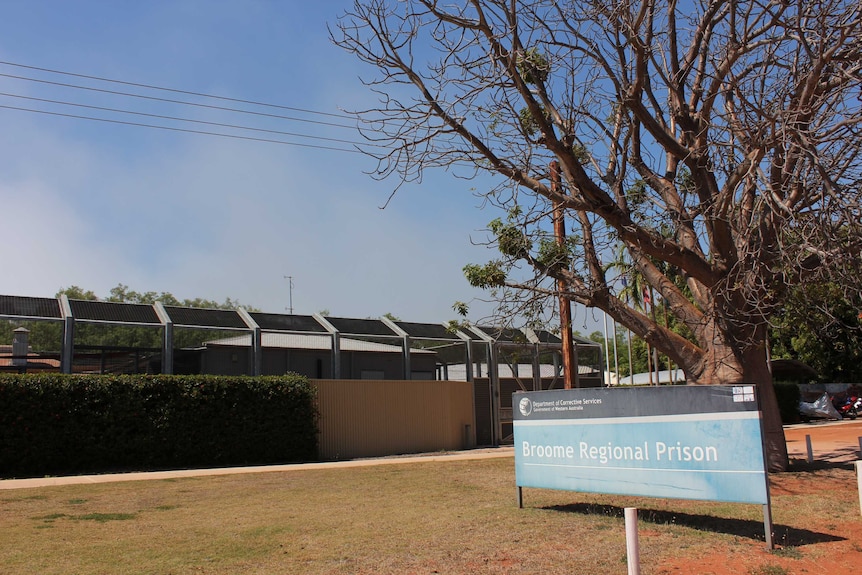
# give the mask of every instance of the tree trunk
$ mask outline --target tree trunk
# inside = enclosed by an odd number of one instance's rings
[[[789,463],[786,443],[780,411],[765,350],[759,347],[755,350],[749,350],[743,361],[744,377],[745,382],[754,382],[757,386],[762,411],[764,438],[766,446],[768,469],[773,472],[786,471]]]
[[[769,471],[773,472],[786,471],[789,463],[786,441],[783,430],[781,416],[771,376],[768,372],[767,379],[756,381],[760,399],[763,421],[764,438],[766,443],[767,462]]]
[[[716,353],[704,359],[703,370],[700,377],[693,380],[694,384],[753,384],[757,387],[760,403],[768,470],[772,472],[786,471],[789,464],[788,454],[781,417],[766,354],[762,345],[750,345],[741,350],[731,350],[729,346],[722,346],[716,343],[715,347]]]

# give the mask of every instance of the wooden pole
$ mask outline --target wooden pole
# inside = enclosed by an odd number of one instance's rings
[[[575,360],[574,339],[572,332],[572,302],[564,295],[566,291],[566,282],[557,279],[557,289],[560,293],[560,336],[563,341],[563,370],[564,374],[563,387],[569,389],[579,387],[577,375],[578,366]],[[566,242],[566,225],[562,207],[559,202],[554,202],[554,236],[558,246],[565,248]],[[551,164],[551,192],[560,193],[560,165],[554,160]]]
[[[658,348],[653,346],[652,350],[653,356],[653,361],[655,369],[656,385],[661,385],[660,376],[660,366]],[[652,321],[657,324],[655,304],[655,294],[653,288],[650,286],[650,304]]]
[[[564,372],[564,389],[570,389],[579,387],[575,357],[572,328],[571,301],[565,296],[566,286],[564,280],[558,280],[560,323]],[[566,238],[564,216],[563,209],[559,202],[555,202],[553,213],[554,234],[558,246],[564,247]],[[551,190],[556,193],[560,193],[560,175],[559,166],[556,161],[551,161],[550,168]]]

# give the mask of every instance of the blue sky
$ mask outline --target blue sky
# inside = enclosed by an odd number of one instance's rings
[[[475,300],[485,295],[469,286],[461,273],[465,263],[482,263],[495,255],[472,241],[484,239],[483,227],[500,213],[482,208],[470,189],[476,185],[440,171],[420,185],[404,187],[383,210],[396,181],[377,182],[365,174],[375,163],[359,154],[120,125],[0,108],[0,198],[3,208],[4,271],[0,277],[0,294],[51,296],[60,288],[74,284],[103,296],[120,282],[138,291],[169,291],[179,298],[235,299],[268,312],[284,312],[290,302],[287,276],[293,276],[293,312],[311,313],[326,309],[341,317],[375,317],[388,312],[408,321],[436,322],[454,319],[454,301],[472,301],[471,320],[490,314],[491,307]],[[360,139],[355,130],[116,96],[7,77],[18,76],[191,101],[195,98],[25,69],[10,63],[337,114],[372,104],[376,98],[357,78],[371,72],[330,42],[326,28],[353,2],[263,1],[74,1],[0,0],[0,85],[1,93],[353,140]],[[228,130],[26,100],[0,95],[1,105],[217,132]],[[350,145],[243,131],[246,135],[345,148]],[[350,120],[275,110],[276,114],[352,125]],[[576,316],[575,330],[587,319],[582,309]],[[249,108],[242,104],[208,101],[212,105]]]

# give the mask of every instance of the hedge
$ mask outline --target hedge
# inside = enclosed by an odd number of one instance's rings
[[[86,375],[33,374],[29,375],[0,374],[0,474],[1,478],[108,472],[272,464],[315,460],[317,456],[317,436],[314,391],[304,376],[292,375],[273,377]]]

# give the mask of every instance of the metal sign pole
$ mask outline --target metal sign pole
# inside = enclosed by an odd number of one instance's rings
[[[775,548],[773,539],[774,531],[771,511],[771,499],[770,502],[763,506],[764,516],[764,520],[765,538],[768,550],[772,550]]]
[[[625,508],[624,512],[626,533],[627,565],[627,575],[640,575],[639,547],[638,532],[638,519],[637,508]]]
[[[761,442],[765,487],[766,502],[763,507],[765,540],[768,550],[775,550],[774,539],[774,530],[772,518],[771,501],[771,496],[768,465],[768,452],[766,439],[766,435],[763,428],[763,413],[761,401],[759,393],[757,393],[758,416],[760,424]]]
[[[857,475],[857,481],[859,494],[860,506],[860,512],[862,512],[862,461],[855,461],[855,467]]]

